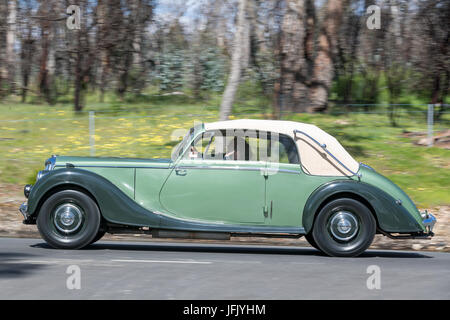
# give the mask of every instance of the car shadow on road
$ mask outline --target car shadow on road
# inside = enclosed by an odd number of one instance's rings
[[[36,256],[34,255],[21,253],[5,252],[0,252],[0,279],[9,278],[22,277],[30,275],[36,272],[45,267],[44,265],[40,264],[32,264],[24,262],[24,260],[31,259]]]
[[[168,244],[162,243],[120,243],[103,241],[105,242],[98,242],[87,247],[81,250],[86,251],[110,250],[115,251],[160,251],[183,252],[199,252],[222,253],[257,254],[289,255],[312,256],[317,256],[328,257],[318,250],[308,247],[286,247],[247,245],[200,244],[182,243],[172,243]],[[416,252],[369,250],[357,257],[360,258],[433,258],[431,256]],[[45,243],[40,243],[32,246],[42,248],[53,249]]]

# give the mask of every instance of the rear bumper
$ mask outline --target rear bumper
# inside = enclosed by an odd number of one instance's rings
[[[426,211],[420,213],[422,218],[422,223],[425,228],[425,231],[416,232],[403,234],[399,234],[395,235],[391,233],[385,232],[381,230],[378,230],[380,233],[392,239],[421,239],[430,240],[434,235],[433,231],[432,231],[437,220],[434,216]]]
[[[432,231],[437,220],[432,214],[427,212],[428,211],[423,211],[425,212],[421,212],[422,220],[422,222],[426,230],[426,233],[432,234],[434,235]]]

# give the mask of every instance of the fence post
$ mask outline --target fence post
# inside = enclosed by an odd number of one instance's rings
[[[434,146],[433,145],[433,130],[434,112],[434,104],[428,104],[428,113],[427,117],[428,129],[428,147]]]
[[[90,154],[91,156],[95,156],[95,112],[93,111],[89,111],[89,138],[90,150]]]

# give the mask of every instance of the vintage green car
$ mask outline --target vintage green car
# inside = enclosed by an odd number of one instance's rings
[[[314,125],[288,121],[252,120],[231,120],[196,125],[187,132],[184,138],[175,148],[170,159],[141,159],[51,156],[45,163],[45,170],[39,172],[35,185],[25,185],[24,193],[28,200],[19,208],[27,224],[37,224],[41,236],[54,248],[75,249],[84,247],[98,240],[106,233],[139,233],[150,234],[154,237],[208,239],[226,240],[233,236],[290,237],[297,238],[304,236],[312,246],[331,256],[357,256],[369,247],[376,232],[392,238],[430,238],[436,220],[431,214],[419,211],[411,200],[399,187],[367,165],[356,162],[337,140]]]

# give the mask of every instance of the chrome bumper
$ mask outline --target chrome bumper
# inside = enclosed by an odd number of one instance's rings
[[[19,210],[24,217],[25,220],[28,220],[29,216],[28,213],[28,209],[27,202],[25,202],[21,204]]]
[[[432,214],[427,212],[428,211],[423,211],[425,212],[421,212],[422,220],[422,222],[425,227],[427,233],[432,233],[432,231],[437,220],[436,219]]]

